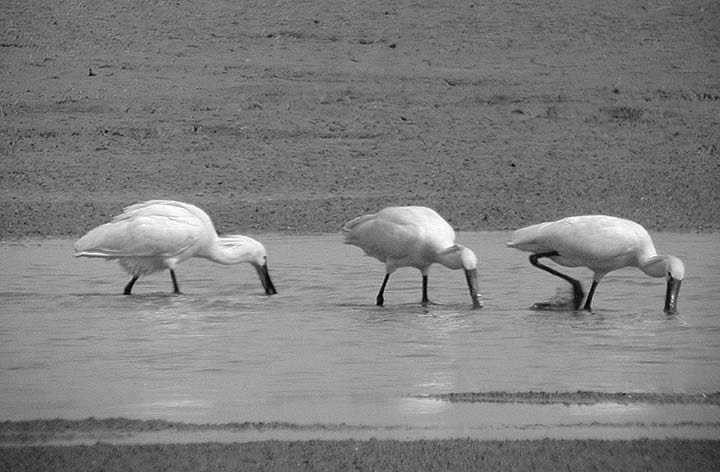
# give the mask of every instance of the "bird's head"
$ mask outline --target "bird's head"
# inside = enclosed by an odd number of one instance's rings
[[[648,275],[655,278],[666,277],[666,294],[664,311],[669,314],[673,314],[677,312],[677,302],[680,286],[685,274],[685,268],[683,262],[677,257],[670,255],[659,255],[651,258],[641,269]]]
[[[670,255],[657,255],[650,258],[646,264],[641,269],[649,276],[657,278],[664,277],[667,279],[672,278],[681,281],[684,279],[685,269],[683,262],[677,257]]]
[[[463,269],[468,270],[475,270],[477,267],[477,258],[474,252],[468,248],[461,246],[460,257],[461,262]]]
[[[219,238],[218,242],[226,256],[227,262],[225,263],[232,264],[247,262],[256,265],[261,265],[265,264],[267,255],[266,250],[262,243],[252,238],[241,235],[226,235]]]
[[[666,260],[666,277],[667,281],[665,302],[664,311],[668,314],[673,314],[677,312],[677,302],[681,283],[685,275],[685,268],[683,262],[678,258],[674,256],[663,256]]]
[[[458,269],[462,268],[465,271],[468,287],[474,308],[481,308],[483,305],[481,296],[478,291],[477,276],[477,258],[474,252],[470,249],[461,245],[456,244],[441,252],[440,256],[442,264],[451,269]]]
[[[669,256],[665,256],[666,259],[667,277],[682,281],[685,275],[685,267],[681,259],[674,256]]]
[[[267,262],[267,253],[265,247],[258,241],[246,236],[238,235],[230,235],[219,238],[219,244],[223,247],[223,251],[226,256],[226,263],[231,264],[247,262],[253,265],[257,272],[266,294],[272,295],[277,293],[269,274]]]

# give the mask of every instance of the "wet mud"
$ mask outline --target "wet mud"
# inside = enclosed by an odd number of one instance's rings
[[[695,404],[720,405],[720,392],[693,394],[659,393],[634,392],[630,393],[622,392],[613,393],[584,391],[570,392],[552,392],[530,391],[528,392],[475,392],[426,395],[421,397],[453,402],[478,403],[518,403],[546,405],[551,404],[574,405],[589,405],[606,402],[622,404],[646,403],[653,404]]]
[[[556,470],[560,468],[572,470],[715,470],[720,460],[720,441],[705,439],[658,439],[608,440],[586,439],[485,440],[469,439],[375,439],[381,428],[336,424],[257,423],[193,424],[161,420],[105,419],[88,418],[83,420],[48,419],[0,422],[0,470],[347,470]],[[575,392],[495,392],[439,395],[432,397],[446,401],[456,401],[580,405],[606,402],[676,404],[720,404],[720,393],[701,395],[659,394],[650,393],[612,394],[579,391]],[[272,434],[279,431],[289,432],[288,438],[306,437],[305,440],[272,438]],[[402,436],[407,433],[398,427],[391,435]],[[242,434],[249,434],[250,440],[236,440]],[[268,432],[271,439],[261,439]]]

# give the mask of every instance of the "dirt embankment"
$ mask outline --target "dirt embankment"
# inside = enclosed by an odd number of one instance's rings
[[[536,470],[545,471],[568,470],[592,470],[715,471],[720,460],[720,445],[717,440],[648,439],[628,440],[564,440],[558,439],[501,441],[460,439],[400,441],[396,440],[270,440],[246,442],[214,442],[182,441],[175,443],[161,440],[151,443],[140,441],[134,444],[126,438],[143,433],[153,434],[209,431],[267,431],[275,428],[308,431],[309,437],[318,431],[331,432],[336,428],[343,429],[343,425],[296,425],[277,423],[186,424],[157,420],[99,419],[90,418],[83,420],[40,420],[0,423],[0,440],[5,443],[0,450],[0,470],[24,471],[153,470],[289,470],[443,470]]]
[[[224,2],[220,1],[78,2],[32,0],[6,3],[0,23],[0,222],[0,238],[48,235],[77,235],[109,219],[124,206],[143,199],[170,198],[192,202],[208,210],[220,231],[336,231],[346,219],[393,204],[422,204],[434,207],[459,229],[506,229],[571,214],[604,213],[632,218],[653,230],[710,231],[720,230],[720,158],[720,5],[711,1],[633,3],[629,2],[413,2],[400,5],[383,2]]]
[[[121,446],[106,444],[66,447],[36,447],[5,449],[0,452],[0,468],[16,471],[44,470],[63,471],[149,471],[166,470],[179,471],[264,470],[287,471],[319,470],[448,471],[476,471],[531,470],[546,471],[569,470],[591,470],[716,471],[720,455],[717,441],[656,440],[614,441],[583,440],[501,441],[478,441],[456,439],[439,441],[315,441],[297,442],[271,441],[236,444],[205,443],[201,444],[168,444]]]

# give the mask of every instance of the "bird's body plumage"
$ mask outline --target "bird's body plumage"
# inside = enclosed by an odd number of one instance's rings
[[[400,267],[414,267],[421,271],[426,286],[429,268],[434,263],[440,263],[452,269],[463,268],[474,277],[477,261],[473,252],[469,249],[455,243],[455,231],[443,218],[432,209],[416,206],[388,207],[376,213],[358,217],[345,224],[342,229],[346,244],[354,245],[364,250],[366,254],[384,263],[386,267],[386,277],[378,297],[378,304],[382,305],[382,297],[387,277]],[[474,280],[468,279],[474,306],[480,306]],[[427,302],[426,290],[424,290],[423,303]]]
[[[669,276],[679,281],[684,277],[684,267],[681,261],[673,256],[658,255],[649,233],[639,224],[629,220],[605,215],[583,215],[563,218],[559,220],[532,225],[513,232],[508,246],[520,250],[533,253],[536,257],[546,257],[558,264],[568,267],[587,267],[594,272],[593,285],[585,307],[589,309],[592,295],[596,286],[607,273],[625,267],[636,267],[652,277]]]
[[[130,205],[110,222],[92,229],[75,243],[75,257],[98,257],[110,260],[117,259],[121,266],[134,277],[126,290],[128,294],[136,278],[166,269],[172,272],[179,263],[192,257],[203,257],[222,264],[233,264],[241,262],[250,262],[258,268],[265,265],[265,248],[254,239],[242,235],[218,236],[210,217],[201,209],[191,204],[167,200],[153,200]],[[275,290],[268,287],[273,284],[260,275],[267,292]]]
[[[361,216],[350,221],[343,228],[345,243],[357,246],[364,250],[366,254],[386,264],[391,272],[400,267],[414,267],[425,272],[430,265],[436,261],[436,255],[455,245],[455,232],[449,224],[433,210],[423,207],[389,207],[375,214]]]
[[[75,243],[76,256],[99,257],[110,259],[119,259],[121,265],[132,275],[145,275],[162,270],[174,268],[181,261],[194,256],[204,244],[212,240],[216,230],[206,213],[194,206],[177,202],[156,200],[135,204],[128,207],[111,221],[90,231]]]
[[[597,273],[604,273],[624,267],[637,265],[657,253],[648,232],[640,225],[632,221],[601,215],[583,215],[534,225],[517,230],[513,233],[509,246],[520,250],[535,253],[559,252],[558,256],[550,257],[554,262],[567,267],[585,266]]]

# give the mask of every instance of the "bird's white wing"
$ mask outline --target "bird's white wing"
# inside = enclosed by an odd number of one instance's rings
[[[592,260],[610,260],[631,253],[641,246],[645,247],[649,241],[649,236],[642,226],[629,220],[603,215],[583,215],[564,218],[560,220],[534,225],[515,231],[508,246],[522,250],[537,253],[556,251],[566,257],[582,257],[585,261]]]
[[[653,244],[647,231],[640,225],[632,221],[611,216],[597,215],[588,215],[568,218],[564,228],[558,226],[558,232],[562,232],[565,238],[557,238],[562,240],[562,245],[558,246],[558,253],[575,254],[598,261],[609,261],[635,254],[639,251],[648,251],[654,254],[655,252]]]
[[[395,259],[400,259],[409,255],[413,246],[417,240],[417,229],[414,225],[385,218],[378,214],[360,216],[352,220],[343,227],[343,233],[345,237],[345,243],[357,246],[364,250],[367,255],[374,257],[385,263],[388,258]]]
[[[113,222],[136,217],[147,216],[163,216],[183,220],[188,220],[199,217],[198,213],[207,216],[200,209],[192,205],[180,202],[168,200],[150,200],[152,201],[139,202],[124,208],[122,213],[113,218]]]
[[[109,223],[97,227],[78,240],[75,245],[76,255],[114,258],[115,257],[139,257],[148,256],[171,257],[194,245],[202,235],[205,228],[202,221],[190,210],[172,202],[154,201],[128,206],[123,213],[117,216]]]
[[[397,222],[405,225],[417,227],[420,234],[424,231],[423,238],[426,244],[433,246],[439,251],[454,245],[456,235],[454,230],[448,222],[434,210],[426,207],[418,206],[405,207],[404,212],[393,217]]]

